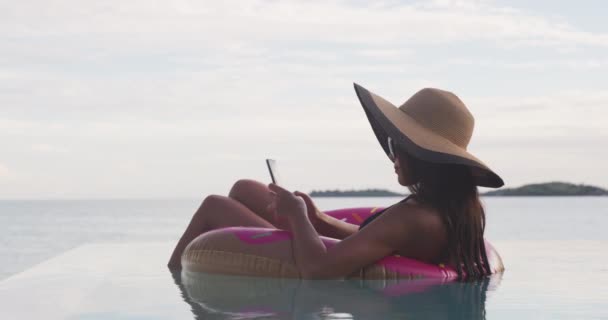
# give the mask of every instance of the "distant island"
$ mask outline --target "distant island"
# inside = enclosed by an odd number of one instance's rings
[[[547,183],[529,184],[516,188],[508,188],[487,192],[482,195],[486,196],[608,196],[608,190],[595,186],[580,184],[575,184],[563,182],[549,182]]]
[[[529,184],[515,188],[506,188],[487,192],[480,195],[484,196],[608,196],[608,190],[594,186],[582,184],[575,184],[563,182],[549,182],[545,183]],[[310,194],[311,197],[401,197],[406,195],[384,189],[343,190],[336,190],[313,190]]]
[[[313,190],[310,194],[311,197],[400,197],[405,195],[402,194],[383,189],[365,189],[363,190],[344,190],[346,191],[338,190],[328,190],[324,191],[318,190]]]

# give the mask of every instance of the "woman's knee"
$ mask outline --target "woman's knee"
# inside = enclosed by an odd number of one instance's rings
[[[271,200],[270,191],[267,185],[257,181],[248,179],[241,179],[235,183],[229,195],[229,197],[243,204],[252,211],[261,216],[268,218],[266,213],[268,205],[272,199]]]
[[[196,226],[196,228],[202,228],[208,221],[209,212],[215,212],[222,207],[229,198],[221,195],[212,194],[205,197],[199,207],[194,213],[191,219],[190,226]]]
[[[195,225],[200,226],[201,229],[208,230],[221,227],[232,226],[248,226],[273,227],[262,218],[258,216],[243,204],[230,197],[213,194],[206,197],[203,201],[193,220]]]
[[[225,196],[212,194],[207,196],[206,196],[194,214],[192,219],[198,221],[202,219],[205,220],[209,212],[215,212],[225,207],[229,201],[235,201]]]
[[[241,179],[236,181],[232,187],[229,193],[229,197],[234,199],[241,200],[252,194],[259,193],[260,190],[267,191],[267,186],[264,184],[258,181],[250,179]]]
[[[201,207],[218,207],[216,206],[221,205],[224,203],[229,200],[229,198],[225,196],[213,194],[206,196],[201,205]]]

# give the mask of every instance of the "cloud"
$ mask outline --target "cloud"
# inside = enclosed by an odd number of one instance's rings
[[[48,154],[49,153],[65,153],[69,151],[64,147],[58,146],[45,143],[38,143],[40,144],[35,144],[31,146],[31,149],[36,152],[44,153]]]
[[[581,57],[582,58],[554,59],[542,59],[527,61],[513,61],[492,59],[492,60],[486,58],[476,59],[458,58],[460,59],[448,59],[444,64],[451,65],[455,65],[476,67],[504,69],[523,70],[555,70],[556,68],[581,72],[579,71],[604,69],[608,67],[608,58],[597,59]]]
[[[398,105],[422,86],[449,87],[461,95],[478,120],[473,147],[484,158],[506,169],[512,176],[528,179],[566,173],[574,155],[550,162],[560,168],[531,169],[551,156],[574,150],[588,150],[599,160],[603,154],[591,144],[606,136],[604,106],[608,103],[602,78],[606,65],[607,35],[519,9],[498,6],[494,1],[371,2],[335,1],[129,1],[79,2],[70,0],[0,2],[0,142],[11,170],[20,173],[20,183],[4,187],[5,194],[42,196],[49,194],[88,196],[197,195],[204,191],[225,190],[233,180],[247,176],[267,178],[262,159],[270,154],[286,161],[285,174],[304,188],[360,186],[386,186],[393,181],[391,166],[379,149],[351,86],[354,80]],[[523,150],[530,156],[528,163],[508,159]],[[589,182],[607,178],[589,174]],[[585,162],[589,169],[600,164]],[[592,161],[579,154],[579,161]]]
[[[87,57],[100,57],[109,52],[108,41],[125,46],[113,47],[112,51],[125,53],[156,48],[165,52],[177,51],[185,47],[191,48],[194,40],[197,47],[214,48],[221,47],[229,53],[259,54],[264,52],[249,45],[261,41],[268,47],[268,42],[289,44],[304,43],[342,43],[384,45],[408,44],[414,41],[421,43],[441,43],[473,40],[494,41],[514,41],[521,44],[579,45],[608,46],[608,35],[580,30],[561,21],[556,21],[512,8],[497,6],[487,1],[443,1],[408,3],[385,2],[368,4],[345,1],[247,1],[182,1],[169,3],[161,1],[107,1],[102,4],[90,3],[86,6],[74,0],[66,0],[41,3],[32,0],[6,4],[0,14],[5,37],[42,40],[46,37],[62,42],[67,38],[78,38],[82,49],[92,49],[89,45],[103,50],[89,53]],[[71,50],[56,48],[51,50],[65,55]]]
[[[0,163],[0,178],[4,178],[3,179],[7,178],[12,175],[11,174],[10,170],[4,164]]]
[[[251,105],[263,105],[267,108],[279,110],[287,99],[305,101],[309,95],[298,88],[308,88],[313,92],[345,90],[353,80],[378,78],[401,91],[412,87],[395,78],[428,76],[430,85],[437,82],[431,75],[449,72],[450,64],[519,69],[560,67],[594,69],[606,67],[605,59],[589,60],[570,59],[505,61],[465,56],[453,58],[446,62],[425,58],[426,50],[436,51],[436,46],[451,49],[452,44],[478,42],[489,45],[570,47],[576,45],[604,47],[608,44],[607,35],[585,31],[564,23],[511,8],[499,7],[488,1],[442,1],[411,3],[387,2],[364,4],[345,1],[251,1],[246,3],[230,1],[180,1],[173,3],[157,1],[109,1],[99,4],[63,0],[43,3],[25,0],[0,6],[0,38],[2,43],[0,100],[4,107],[5,118],[18,119],[25,109],[34,117],[51,119],[64,113],[51,110],[70,112],[74,117],[113,118],[137,109],[144,116],[164,117],[178,109],[180,114],[199,114],[206,106],[213,105],[215,113],[248,112],[255,109],[236,105],[244,98]],[[319,101],[310,101],[310,108],[325,109],[314,105]]]
[[[466,101],[478,120],[476,124],[476,141],[481,145],[488,148],[499,148],[505,144],[516,145],[522,148],[540,148],[537,152],[543,152],[549,148],[565,152],[569,150],[585,148],[592,149],[601,140],[608,139],[608,128],[605,120],[608,116],[608,111],[604,107],[608,102],[608,94],[604,91],[578,90],[571,90],[536,96],[499,96],[470,98]]]

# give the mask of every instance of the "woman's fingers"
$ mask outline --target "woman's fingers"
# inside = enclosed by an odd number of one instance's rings
[[[272,212],[271,210],[276,207],[277,195],[274,191],[269,191],[270,198],[271,198],[269,203],[266,207],[267,212]]]
[[[306,194],[299,191],[295,191],[294,194],[303,198],[307,206],[307,207],[314,208],[314,204],[311,198]]]
[[[310,200],[310,197],[305,193],[303,193],[299,191],[295,191],[294,193],[295,195],[303,197],[305,200],[308,199]]]
[[[278,194],[287,193],[291,193],[291,192],[273,183],[270,183],[268,186],[269,189],[274,192]]]

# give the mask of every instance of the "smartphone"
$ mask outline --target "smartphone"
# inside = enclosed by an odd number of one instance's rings
[[[281,184],[281,179],[280,179],[278,174],[276,160],[272,159],[266,159],[266,163],[271,177],[273,183],[280,186]]]

